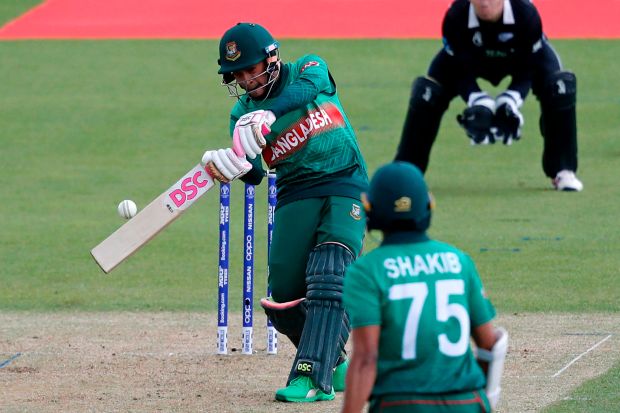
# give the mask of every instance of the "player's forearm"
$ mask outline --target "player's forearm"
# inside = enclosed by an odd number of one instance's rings
[[[256,168],[252,168],[249,172],[240,178],[242,182],[253,185],[259,185],[262,181],[265,175],[265,171],[264,170],[260,170]]]
[[[346,387],[345,395],[342,409],[342,413],[361,413],[371,393],[376,377],[376,355],[371,354],[357,357],[354,353],[351,359],[351,363],[347,372]]]
[[[472,335],[477,347],[487,351],[491,351],[496,341],[495,331],[492,322],[488,322],[480,326],[475,327],[472,331]],[[477,360],[479,365],[486,374],[488,366],[488,362],[480,360]]]

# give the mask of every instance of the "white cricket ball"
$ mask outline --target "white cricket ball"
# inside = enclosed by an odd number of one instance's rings
[[[117,209],[119,214],[122,218],[129,219],[135,216],[137,212],[137,207],[135,203],[131,200],[124,200],[118,205]]]

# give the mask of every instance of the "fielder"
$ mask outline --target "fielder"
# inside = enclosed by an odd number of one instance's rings
[[[238,178],[255,185],[259,184],[265,175],[259,154],[268,167],[277,173],[278,197],[269,263],[270,273],[268,281],[272,296],[260,302],[277,330],[288,337],[298,350],[285,387],[276,391],[276,400],[292,402],[308,402],[334,399],[336,391],[343,391],[348,363],[344,349],[349,333],[348,319],[341,304],[343,279],[346,267],[359,255],[365,230],[365,219],[359,194],[367,189],[368,181],[365,164],[358,148],[355,134],[338,98],[336,86],[325,61],[310,53],[291,63],[283,63],[279,56],[279,46],[269,32],[258,24],[239,23],[224,34],[220,42],[219,72],[231,96],[238,99],[231,113],[230,132],[233,138],[233,147],[205,152],[202,161],[219,181],[226,182]]]
[[[442,117],[452,99],[459,94],[468,106],[457,119],[474,145],[493,143],[498,140],[508,145],[520,139],[524,119],[520,110],[530,88],[540,103],[540,130],[544,141],[542,159],[543,172],[550,178],[555,189],[565,191],[582,191],[583,185],[577,176],[576,78],[574,74],[563,69],[560,59],[543,33],[541,19],[534,5],[528,0],[455,0],[445,15],[442,28],[443,47],[431,63],[427,76],[415,78],[399,147],[395,159],[411,162],[425,172],[428,166],[431,149],[436,137]],[[512,78],[506,90],[494,98],[480,88],[476,80],[481,77],[496,86],[506,77]]]
[[[489,412],[499,399],[500,383],[507,346],[507,332],[493,327],[494,307],[486,296],[475,266],[470,257],[452,245],[430,239],[426,233],[430,225],[432,201],[420,170],[410,163],[397,161],[380,168],[371,181],[369,194],[363,201],[367,214],[368,228],[382,230],[384,238],[381,245],[352,264],[346,272],[343,300],[351,321],[353,348],[347,379],[342,413],[360,413],[369,400],[369,411],[391,413],[409,412],[432,413]],[[476,342],[477,352],[472,349],[470,337]]]

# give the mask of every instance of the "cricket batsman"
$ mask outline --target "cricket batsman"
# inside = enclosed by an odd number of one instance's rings
[[[336,391],[343,391],[348,362],[344,350],[349,334],[349,323],[342,304],[342,292],[345,270],[360,253],[365,229],[365,216],[360,200],[360,193],[367,190],[368,180],[365,164],[358,147],[354,131],[339,100],[336,85],[325,61],[317,55],[308,54],[291,63],[282,62],[279,55],[279,44],[265,28],[255,23],[239,23],[224,33],[219,46],[219,72],[230,95],[238,99],[230,114],[230,133],[233,139],[231,147],[206,152],[201,160],[217,179],[225,183],[237,178],[247,183],[258,185],[266,174],[263,165],[276,170],[278,189],[275,223],[269,260],[271,297],[261,300],[261,305],[277,330],[288,337],[298,349],[285,386],[276,391],[275,399],[287,402],[310,402],[334,399]]]
[[[498,402],[508,336],[504,329],[493,327],[495,309],[487,297],[472,259],[454,246],[429,238],[426,232],[430,225],[432,202],[421,171],[409,162],[396,161],[379,168],[371,181],[369,192],[363,201],[368,220],[368,228],[383,231],[383,240],[380,246],[350,265],[345,278],[343,301],[351,319],[353,350],[347,376],[342,413],[360,413],[369,400],[369,412],[402,413],[488,413]],[[477,345],[472,349],[471,337]]]
[[[565,69],[558,55],[544,34],[541,17],[531,0],[455,0],[445,14],[442,27],[443,46],[431,63],[427,74],[414,80],[399,147],[395,159],[411,162],[425,172],[428,166],[431,149],[436,138],[443,115],[454,98],[460,96],[468,106],[457,118],[473,145],[489,144],[499,141],[508,146],[520,139],[524,120],[521,109],[530,89],[540,103],[540,131],[543,139],[542,170],[557,191],[581,191],[584,185],[576,176],[578,161],[576,102],[577,82],[575,74]],[[510,78],[506,89],[494,97],[480,87],[477,79],[484,79],[496,87],[506,78]]]

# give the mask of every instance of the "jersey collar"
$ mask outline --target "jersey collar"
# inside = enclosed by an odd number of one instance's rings
[[[514,14],[510,0],[504,0],[503,14],[503,18],[502,20],[505,25],[511,24],[515,24]],[[471,2],[469,6],[469,11],[468,28],[471,29],[479,27],[480,23],[478,18],[475,13],[475,10]]]
[[[423,242],[429,240],[429,238],[425,232],[413,231],[400,231],[398,232],[384,233],[384,238],[381,245],[385,245],[402,244]]]

